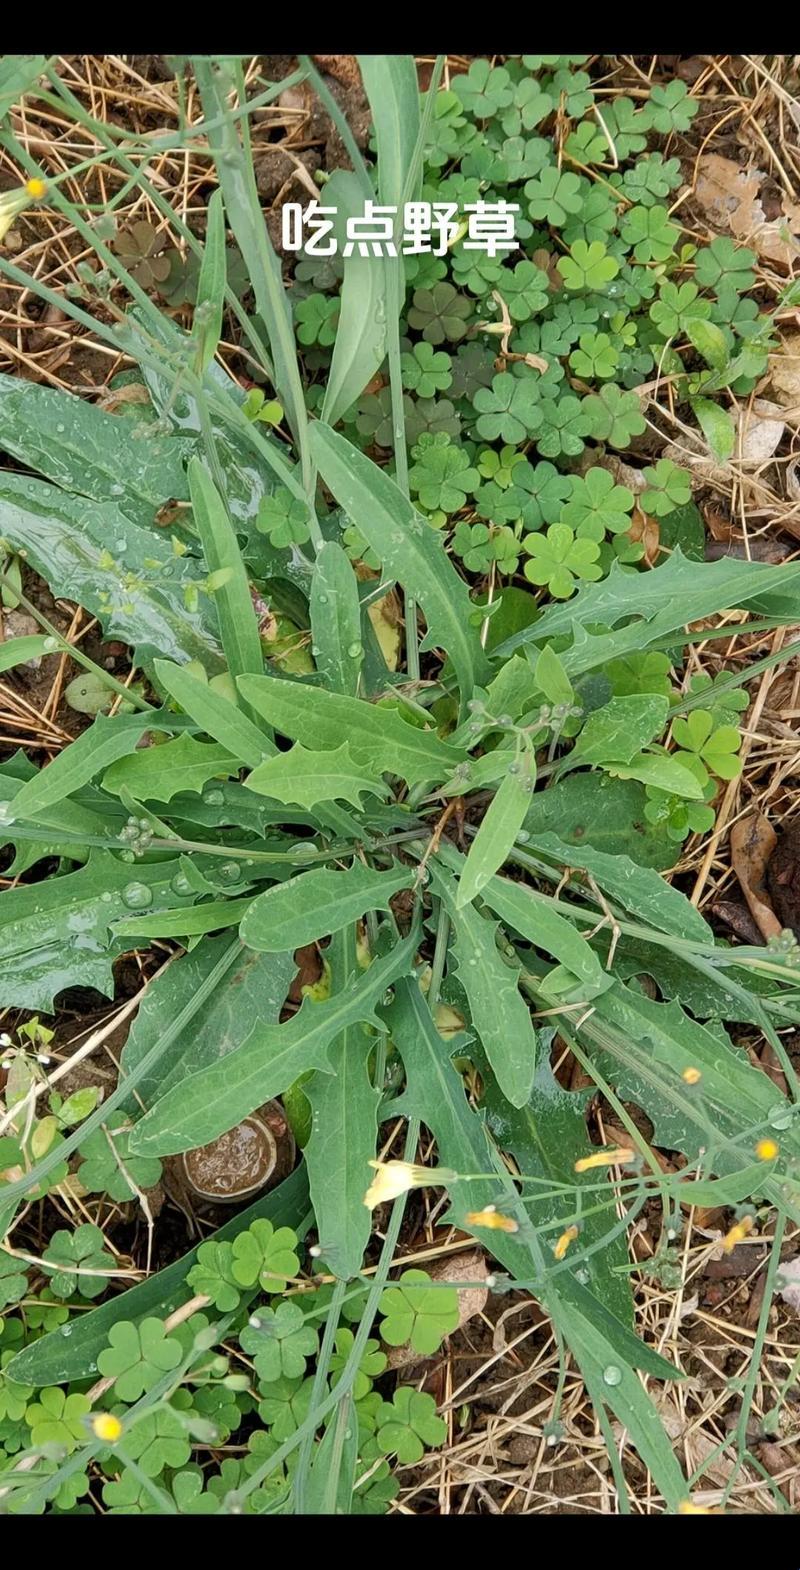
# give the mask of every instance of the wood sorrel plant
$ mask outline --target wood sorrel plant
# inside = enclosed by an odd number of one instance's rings
[[[697,106],[682,83],[604,102],[601,116],[584,56],[513,56],[503,66],[477,61],[443,90],[441,60],[421,97],[411,57],[363,57],[375,145],[366,160],[310,59],[292,79],[310,81],[337,122],[353,171],[337,171],[324,184],[325,205],[352,212],[424,200],[455,205],[458,232],[442,254],[325,260],[307,254],[287,287],[259,208],[248,117],[287,84],[273,84],[248,99],[239,62],[193,61],[203,122],[146,140],[92,120],[50,62],[3,65],[35,99],[90,130],[103,150],[68,171],[70,191],[98,163],[136,183],[194,253],[200,252],[196,306],[186,332],[125,269],[126,247],[67,195],[67,175],[38,170],[6,122],[1,145],[17,162],[26,206],[38,194],[67,219],[96,255],[98,269],[62,295],[0,255],[0,273],[57,305],[135,366],[148,399],[112,415],[52,388],[0,378],[0,446],[17,462],[0,476],[0,532],[5,550],[124,640],[148,686],[131,692],[47,622],[18,576],[1,578],[43,628],[1,647],[0,670],[53,651],[72,654],[113,695],[115,708],[41,768],[20,752],[0,766],[0,834],[16,885],[0,895],[4,1007],[48,1013],[66,986],[113,995],[113,963],[121,954],[172,943],[175,957],[143,990],[114,1090],[67,1108],[31,1054],[11,1038],[0,1142],[1,1287],[11,1314],[0,1509],[75,1509],[96,1474],[108,1508],[184,1512],[386,1509],[395,1489],[385,1457],[414,1462],[444,1431],[429,1395],[370,1389],[386,1365],[373,1329],[382,1311],[389,1342],[431,1351],[456,1324],[453,1293],[402,1278],[387,1289],[421,1124],[434,1136],[438,1165],[429,1180],[449,1189],[445,1220],[486,1245],[494,1290],[533,1291],[548,1312],[564,1354],[575,1358],[608,1436],[611,1413],[626,1427],[669,1511],[689,1497],[688,1483],[637,1372],[677,1380],[682,1371],[635,1336],[625,1232],[647,1202],[659,1198],[667,1255],[684,1203],[732,1208],[731,1233],[752,1226],[761,1205],[799,1220],[797,1082],[777,1029],[798,1021],[797,951],[720,944],[698,910],[660,875],[687,834],[712,827],[718,785],[739,771],[736,714],[744,680],[783,654],[694,687],[682,684],[688,624],[749,607],[752,627],[788,625],[794,619],[799,566],[701,561],[702,531],[687,474],[666,458],[643,468],[643,513],[655,520],[663,553],[649,566],[632,527],[634,495],[607,460],[628,447],[634,464],[655,376],[669,377],[674,398],[722,462],[733,451],[723,392],[746,395],[755,387],[771,344],[771,319],[752,300],[753,255],[715,239],[705,250],[686,244],[668,201],[681,183],[669,137],[687,129]],[[286,1096],[303,1143],[303,1166],[275,1193],[204,1242],[196,1254],[63,1324],[31,1319],[25,1295],[40,1278],[52,1300],[82,1306],[114,1274],[98,1228],[59,1233],[41,1257],[25,1248],[27,1205],[80,1179],[84,1192],[135,1199],[157,1180],[162,1159],[217,1139],[271,1097]],[[202,246],[149,179],[152,147],[206,144],[213,184]],[[593,1153],[583,1098],[564,1091],[550,1067],[556,1032],[609,1103],[630,1144]],[[519,206],[518,251],[484,256],[464,243],[463,215],[480,200]],[[228,309],[270,394],[244,393],[216,357]],[[295,949],[324,942],[325,978],[288,1018]],[[789,1095],[749,1063],[728,1027],[755,1026],[773,1044]],[[384,1123],[406,1120],[405,1165],[385,1178],[371,1164]],[[375,1200],[395,1200],[374,1278],[363,1276]],[[227,284],[228,235],[244,259],[256,314],[249,317]],[[629,1108],[646,1112],[655,1142],[686,1158],[678,1175],[664,1177]],[[240,1433],[248,1457],[204,1471],[190,1460]],[[301,1270],[300,1242],[311,1208],[323,1283]]]

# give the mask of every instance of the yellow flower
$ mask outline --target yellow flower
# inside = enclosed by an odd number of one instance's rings
[[[513,1217],[507,1216],[497,1211],[493,1205],[488,1205],[482,1211],[468,1212],[465,1217],[466,1224],[470,1226],[479,1226],[487,1229],[498,1230],[508,1233],[515,1233],[519,1231],[519,1224]]]
[[[116,1442],[121,1437],[123,1430],[123,1425],[117,1417],[110,1413],[99,1413],[90,1418],[90,1426],[96,1438],[112,1443]]]
[[[689,1085],[695,1085],[701,1080],[702,1076],[701,1071],[695,1067],[690,1066],[683,1071],[681,1076],[684,1082]]]
[[[779,1155],[779,1146],[776,1141],[768,1137],[764,1137],[758,1141],[755,1147],[755,1153],[759,1160],[768,1162],[773,1160]]]
[[[0,243],[12,226],[17,216],[35,200],[43,196],[46,189],[45,183],[39,179],[31,179],[22,186],[0,195]]]
[[[451,1183],[458,1175],[446,1168],[427,1168],[399,1160],[384,1162],[372,1159],[368,1164],[374,1168],[377,1174],[364,1197],[364,1204],[371,1210],[381,1203],[392,1200],[413,1188]]]
[[[708,1507],[704,1507],[693,1503],[691,1499],[682,1500],[678,1507],[678,1513],[687,1515],[708,1514],[716,1514],[717,1512]]]
[[[753,1229],[754,1221],[751,1216],[743,1216],[740,1221],[733,1225],[722,1241],[721,1245],[724,1253],[729,1254],[738,1244],[744,1240]]]
[[[581,1173],[596,1168],[610,1165],[627,1163],[635,1159],[635,1153],[631,1148],[615,1146],[602,1149],[590,1156],[582,1158],[574,1163],[574,1172]]]
[[[553,1248],[553,1253],[556,1260],[562,1260],[565,1256],[571,1244],[578,1236],[579,1230],[576,1225],[570,1225],[561,1235],[556,1242]]]

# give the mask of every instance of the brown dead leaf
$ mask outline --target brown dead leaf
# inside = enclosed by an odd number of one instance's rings
[[[733,825],[730,836],[730,844],[732,864],[752,914],[765,941],[780,934],[782,929],[764,885],[767,864],[777,842],[775,831],[761,812],[753,812]]]
[[[632,523],[628,532],[631,540],[635,543],[644,543],[644,553],[643,560],[648,567],[654,566],[660,554],[660,534],[658,520],[645,514],[639,507],[635,506],[632,516]]]
[[[475,1248],[453,1256],[442,1257],[427,1268],[431,1280],[456,1285],[459,1281],[472,1282],[484,1282],[488,1274],[485,1256],[481,1249]],[[459,1315],[459,1329],[484,1310],[488,1299],[488,1288],[483,1285],[457,1288]],[[388,1367],[395,1369],[426,1360],[409,1345],[388,1348]]]
[[[752,405],[742,407],[739,416],[739,453],[741,462],[750,465],[761,465],[770,459],[778,447],[786,428],[781,406],[764,399],[756,399]]]
[[[769,357],[769,373],[773,392],[784,409],[800,409],[800,333],[791,333],[782,338],[780,350]]]
[[[800,1257],[780,1264],[778,1280],[778,1294],[785,1303],[800,1314]]]
[[[752,214],[765,176],[760,170],[745,171],[736,162],[716,154],[707,154],[698,159],[695,195],[706,215],[715,225],[732,227],[734,219],[744,224],[748,219],[754,225]]]
[[[767,176],[759,169],[743,170],[733,161],[716,154],[707,154],[698,159],[695,194],[712,226],[727,228],[735,238],[752,246],[759,256],[784,270],[788,270],[800,255],[800,205],[783,199],[782,213],[768,221],[760,197],[761,188]]]

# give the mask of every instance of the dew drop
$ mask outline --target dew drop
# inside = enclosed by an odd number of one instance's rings
[[[582,1285],[587,1285],[590,1280],[590,1274],[587,1268],[582,1266],[575,1271],[576,1280]]]
[[[191,894],[191,886],[187,877],[183,874],[178,874],[171,879],[170,886],[173,893],[180,896]]]
[[[146,884],[139,882],[133,882],[125,886],[122,892],[123,903],[129,908],[137,910],[145,908],[152,903],[153,895],[151,888]]]
[[[58,434],[64,434],[66,428],[63,422],[56,425],[56,430]]]
[[[608,1365],[603,1372],[603,1380],[606,1385],[614,1387],[620,1384],[622,1380],[622,1371],[617,1365]]]
[[[319,605],[326,605],[328,602],[328,597],[325,595],[320,595],[318,601]]]
[[[792,1113],[791,1109],[779,1104],[772,1109],[768,1115],[768,1119],[770,1127],[776,1130],[785,1130],[791,1127],[792,1121]]]
[[[241,876],[241,868],[237,862],[225,862],[218,869],[220,878],[227,882],[231,882],[238,881]]]
[[[223,805],[224,799],[224,793],[220,790],[212,789],[203,793],[203,800],[205,804],[213,806]]]
[[[62,1336],[66,1338],[70,1336],[72,1332],[71,1326],[67,1325],[61,1326],[61,1332]]]
[[[353,642],[348,647],[347,651],[348,657],[355,659],[361,658],[363,655],[363,645],[359,642]]]
[[[135,853],[131,850],[125,849],[119,852],[120,860],[130,863],[135,861]]]
[[[102,892],[100,897],[102,902],[107,903],[111,901],[112,897],[111,893],[107,890]]]
[[[56,651],[59,647],[59,641],[54,637],[49,637],[49,636],[44,639],[43,647],[45,651],[50,652]]]

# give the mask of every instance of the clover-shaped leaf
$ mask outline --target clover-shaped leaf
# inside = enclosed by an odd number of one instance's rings
[[[357,1464],[353,1495],[350,1506],[351,1515],[383,1515],[399,1491],[399,1481],[393,1477],[388,1461],[379,1459],[382,1454],[376,1439],[368,1439],[362,1443]]]
[[[146,1477],[155,1478],[167,1468],[179,1468],[185,1465],[191,1454],[191,1443],[180,1416],[169,1404],[144,1415],[128,1428],[125,1435],[125,1451],[137,1463]]]
[[[28,1285],[27,1276],[23,1268],[22,1262],[8,1254],[0,1251],[0,1308],[17,1302],[25,1296]]]
[[[723,283],[740,294],[751,288],[754,282],[753,266],[756,260],[754,252],[743,246],[738,245],[728,237],[715,236],[708,247],[702,248],[698,253],[695,265],[695,282],[702,287],[718,289]]]
[[[673,738],[679,747],[699,758],[710,773],[722,779],[732,780],[741,773],[742,764],[737,754],[741,745],[741,735],[735,726],[728,724],[716,725],[713,712],[698,709],[691,712],[685,717],[677,717],[673,722]]]
[[[447,1433],[446,1423],[436,1415],[436,1404],[432,1396],[408,1386],[401,1386],[396,1390],[391,1403],[384,1403],[381,1410],[377,1439],[378,1447],[383,1454],[396,1454],[399,1461],[408,1464],[420,1461],[426,1447],[434,1447],[443,1443]]]
[[[678,79],[674,79],[665,86],[656,85],[651,90],[650,98],[644,109],[645,118],[655,130],[665,135],[674,130],[684,132],[688,130],[699,107],[698,101],[689,96],[686,83]]]
[[[111,1327],[108,1337],[109,1345],[98,1356],[98,1369],[103,1376],[115,1378],[115,1390],[120,1399],[129,1403],[135,1401],[167,1372],[175,1368],[181,1360],[181,1347],[179,1341],[167,1334],[162,1321],[150,1316],[136,1325],[130,1321],[119,1321]]]
[[[284,487],[278,487],[274,492],[261,498],[255,522],[257,529],[270,537],[272,544],[279,548],[289,547],[293,544],[302,544],[309,538],[308,507]]]
[[[601,291],[619,273],[620,265],[616,258],[608,254],[605,244],[600,240],[589,241],[578,239],[571,245],[569,255],[561,257],[557,264],[567,289]]]
[[[640,205],[632,208],[625,214],[621,226],[621,234],[626,244],[632,247],[636,260],[643,263],[650,261],[663,262],[672,254],[679,235],[678,227],[670,222],[666,208],[660,205],[645,206]]]
[[[643,152],[647,143],[646,133],[649,127],[649,122],[642,110],[637,108],[632,99],[623,95],[604,102],[602,111],[604,121],[614,144],[618,159],[623,162],[633,154]]]
[[[616,210],[613,199],[604,186],[593,186],[586,193],[579,211],[571,217],[563,229],[562,238],[569,248],[579,239],[588,242],[598,241],[604,244],[616,224]]]
[[[489,119],[508,107],[512,102],[514,91],[509,73],[504,67],[492,67],[487,59],[477,59],[472,62],[467,73],[455,76],[452,80],[452,90],[464,108],[477,119],[484,120]]]
[[[481,573],[489,572],[492,562],[496,562],[501,574],[512,575],[517,569],[521,546],[513,530],[507,526],[475,524],[462,521],[457,524],[453,539],[453,548],[469,570]]]
[[[524,193],[528,200],[528,212],[533,221],[543,221],[553,228],[563,227],[570,215],[578,212],[582,202],[581,182],[579,176],[570,171],[562,172],[553,164],[543,168],[539,175],[525,184]]]
[[[517,263],[512,271],[505,269],[500,291],[502,297],[506,302],[511,319],[515,322],[523,322],[547,306],[549,294],[548,276],[530,260],[524,260]]]
[[[698,802],[686,801],[654,786],[645,785],[646,801],[644,808],[644,816],[647,821],[663,830],[669,839],[680,844],[691,832],[704,833],[713,827],[715,820],[714,809]]]
[[[327,296],[320,293],[313,293],[297,303],[295,312],[297,337],[300,343],[307,346],[318,344],[322,346],[332,346],[336,336],[340,307],[340,299],[336,296]]]
[[[401,356],[403,385],[423,398],[433,398],[437,392],[446,390],[452,382],[451,361],[450,356],[444,351],[436,351],[432,344],[424,340],[415,345],[412,351]]]
[[[361,1402],[369,1393],[373,1380],[381,1375],[387,1367],[387,1359],[377,1340],[370,1338],[366,1342],[359,1361],[352,1390],[352,1394],[354,1402]],[[342,1326],[336,1333],[335,1349],[330,1358],[331,1378],[331,1385],[335,1386],[341,1377],[353,1348],[355,1337],[352,1330]]]
[[[613,174],[610,178],[612,183],[619,186],[621,193],[633,203],[647,206],[663,200],[681,184],[681,168],[678,158],[665,159],[662,153],[652,152],[641,158],[621,175]]]
[[[467,493],[476,491],[480,482],[478,471],[470,465],[469,456],[463,449],[452,444],[448,436],[425,434],[413,449],[416,461],[409,473],[409,485],[412,492],[418,496],[421,505],[429,512],[453,513],[465,506]]]
[[[479,388],[491,386],[494,374],[494,354],[485,345],[473,340],[459,348],[452,362],[452,376],[451,395],[456,398],[472,398]]]
[[[549,164],[552,154],[550,141],[543,137],[526,137],[515,133],[509,135],[502,147],[501,154],[506,170],[506,182],[510,184],[534,178]],[[504,118],[504,128],[517,123],[515,112],[512,108]]]
[[[591,394],[583,400],[582,407],[591,422],[590,428],[593,436],[618,448],[627,447],[634,436],[640,435],[646,430],[646,423],[642,415],[639,399],[634,392],[625,392],[616,383],[608,383],[596,394]]]
[[[261,1380],[273,1381],[283,1377],[296,1378],[304,1374],[307,1360],[316,1353],[318,1346],[317,1332],[306,1324],[302,1308],[294,1302],[282,1301],[275,1309],[262,1308],[251,1316],[246,1327],[238,1335],[243,1350],[253,1355],[256,1372]]]
[[[570,395],[557,400],[543,399],[540,406],[542,426],[536,440],[539,452],[549,458],[561,455],[577,456],[583,449],[585,436],[592,432],[593,424],[584,402]]]
[[[517,138],[522,130],[531,131],[550,115],[555,107],[553,97],[543,89],[539,82],[533,77],[524,77],[515,85],[512,103],[502,114],[501,121],[503,130],[508,137]]]
[[[473,310],[472,303],[457,291],[452,284],[444,280],[436,283],[431,289],[417,289],[414,293],[412,306],[408,312],[408,322],[411,327],[421,332],[424,339],[433,345],[439,345],[445,341],[456,342],[463,338],[467,330],[467,321]]]
[[[548,585],[553,598],[568,599],[577,587],[576,579],[595,581],[602,577],[601,568],[597,565],[600,553],[598,545],[590,539],[576,539],[572,529],[565,524],[557,523],[550,526],[544,534],[532,534],[525,537],[523,545],[532,558],[526,563],[524,571],[529,580],[540,586]]]
[[[43,1256],[44,1262],[50,1269],[50,1289],[56,1297],[67,1298],[77,1293],[88,1299],[98,1297],[108,1285],[109,1272],[114,1269],[114,1259],[104,1248],[104,1235],[98,1227],[87,1223],[78,1226],[74,1231],[60,1230],[54,1234]]]
[[[506,445],[499,452],[493,448],[482,448],[478,455],[477,466],[479,473],[482,477],[495,483],[500,489],[505,490],[512,484],[514,467],[525,462],[524,455],[516,451],[514,447]]]
[[[640,498],[642,508],[646,513],[658,517],[663,517],[678,508],[686,505],[691,499],[691,481],[688,472],[677,465],[670,459],[659,459],[655,466],[644,469],[644,476],[647,481],[647,486]]]
[[[690,281],[681,284],[665,279],[660,283],[660,298],[650,306],[649,315],[663,337],[671,338],[687,331],[687,326],[692,319],[708,319],[711,309],[710,301],[701,298],[696,284]]]
[[[724,723],[734,715],[744,712],[749,706],[750,699],[746,690],[740,686],[726,690],[724,684],[729,678],[724,670],[713,678],[706,672],[698,672],[690,678],[688,691],[691,696],[703,694],[704,702],[703,707],[712,713],[716,724]]]
[[[409,1343],[414,1350],[426,1355],[437,1350],[445,1336],[458,1326],[458,1298],[455,1288],[433,1285],[426,1271],[411,1269],[404,1272],[395,1285],[386,1289],[381,1296],[379,1307],[384,1317],[381,1327],[381,1337],[387,1344],[397,1346]]]
[[[244,1284],[233,1273],[234,1257],[232,1244],[224,1240],[217,1242],[212,1240],[198,1246],[197,1261],[188,1273],[187,1280],[194,1292],[208,1297],[220,1311],[227,1313],[238,1307],[241,1297],[240,1286]]]
[[[494,377],[491,388],[480,388],[475,395],[473,402],[479,417],[476,423],[477,434],[487,440],[502,439],[505,443],[519,445],[540,426],[542,419],[537,388],[533,377],[522,379],[503,371]]]
[[[88,1136],[81,1145],[82,1162],[77,1172],[85,1192],[90,1193],[105,1193],[110,1198],[120,1203],[133,1198],[136,1192],[152,1187],[158,1182],[161,1172],[161,1163],[157,1158],[132,1154],[129,1149],[130,1129],[103,1126]]]
[[[31,1429],[31,1445],[37,1449],[48,1444],[63,1445],[70,1454],[86,1437],[85,1419],[90,1410],[90,1402],[84,1394],[68,1394],[64,1389],[56,1387],[39,1390],[39,1401],[28,1406],[25,1413],[25,1421]]]
[[[545,460],[532,465],[527,461],[515,467],[512,484],[507,495],[519,509],[509,517],[521,517],[526,528],[532,530],[559,520],[564,502],[572,495],[572,481],[570,477],[559,472],[554,465]]]
[[[649,693],[659,694],[670,697],[674,694],[669,674],[670,661],[667,655],[658,651],[642,653],[633,653],[609,662],[604,668],[606,676],[611,683],[613,695],[621,697]]]
[[[232,1269],[233,1280],[248,1288],[258,1282],[262,1290],[270,1294],[285,1291],[286,1283],[297,1275],[299,1268],[299,1259],[296,1251],[298,1242],[296,1233],[289,1227],[275,1228],[267,1218],[258,1218],[232,1241],[233,1254]]]
[[[613,377],[619,364],[619,354],[607,333],[590,333],[581,335],[578,349],[572,351],[569,357],[570,365],[577,375],[586,380],[598,379],[605,380]]]
[[[274,1381],[262,1382],[260,1388],[262,1395],[258,1410],[262,1421],[270,1428],[272,1436],[280,1443],[289,1437],[301,1424],[309,1414],[314,1382],[312,1378],[282,1378]]]
[[[595,467],[588,470],[585,475],[572,477],[572,494],[560,517],[580,537],[601,541],[607,533],[618,534],[630,527],[630,515],[635,498],[629,488],[616,484],[611,473],[603,467]]]

